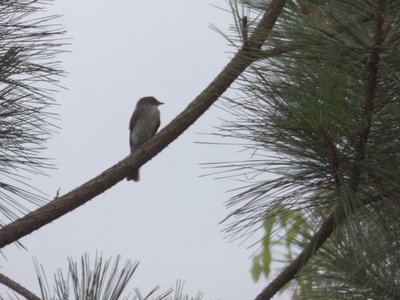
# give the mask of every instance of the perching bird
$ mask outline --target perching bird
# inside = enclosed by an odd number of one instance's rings
[[[155,135],[159,127],[160,123],[160,113],[158,109],[159,104],[160,105],[164,103],[160,102],[155,98],[151,96],[141,98],[137,103],[134,111],[130,120],[129,129],[130,133],[129,137],[130,149],[131,153]],[[127,180],[133,180],[136,182],[140,180],[139,173],[139,168],[133,169],[131,174],[127,176]]]

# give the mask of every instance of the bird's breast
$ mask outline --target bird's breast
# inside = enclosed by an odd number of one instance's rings
[[[139,146],[144,143],[148,140],[153,136],[154,136],[158,128],[160,121],[160,112],[156,106],[150,106],[152,107],[147,107],[141,111],[141,113],[137,120],[135,125],[132,129],[131,135],[131,139],[132,145]]]

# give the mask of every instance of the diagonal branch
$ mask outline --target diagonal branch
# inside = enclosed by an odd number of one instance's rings
[[[324,223],[319,230],[313,237],[309,243],[297,257],[259,294],[256,298],[256,300],[263,300],[270,299],[283,287],[291,280],[292,280],[296,275],[325,241],[328,239],[332,232],[336,229],[338,224],[335,224],[335,215],[332,213]]]
[[[370,130],[374,105],[376,101],[376,92],[377,88],[381,48],[384,41],[384,24],[385,0],[376,0],[376,10],[374,18],[375,24],[373,40],[372,44],[369,48],[369,58],[366,67],[367,72],[366,89],[363,105],[361,109],[361,118],[364,125],[358,133],[354,150],[355,154],[354,165],[349,182],[352,192],[356,195],[362,172],[360,165],[365,159],[367,146]],[[339,207],[327,218],[318,231],[312,238],[310,242],[296,258],[256,297],[256,300],[265,300],[270,299],[282,288],[294,278],[308,261],[337,228],[346,220],[346,215],[349,216],[364,204],[358,201],[351,206],[345,215],[343,208]]]
[[[14,281],[8,277],[0,273],[0,283],[6,286],[22,296],[29,300],[41,300],[40,298],[18,283]]]
[[[172,121],[152,139],[132,154],[99,175],[61,197],[57,197],[48,204],[5,226],[0,231],[0,248],[9,244],[53,221],[87,202],[113,186],[126,177],[133,167],[140,167],[159,153],[179,136],[203,114],[229,87],[237,78],[256,58],[255,54],[259,50],[271,31],[278,17],[282,10],[286,0],[273,0],[267,8],[266,12],[257,27],[249,38],[246,46],[239,50],[228,64],[214,80],[210,83],[208,87],[189,104],[187,108]]]

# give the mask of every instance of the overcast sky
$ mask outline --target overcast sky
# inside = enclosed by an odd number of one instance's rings
[[[68,89],[55,94],[61,129],[49,142],[46,156],[55,158],[57,169],[49,172],[50,177],[36,178],[31,182],[53,198],[59,188],[62,195],[102,172],[129,154],[128,137],[128,122],[137,100],[141,97],[151,95],[166,104],[161,107],[161,127],[165,126],[195,98],[229,61],[231,49],[223,37],[209,28],[212,23],[226,33],[233,20],[230,14],[214,7],[215,5],[228,9],[228,4],[223,0],[206,1],[192,0],[139,0],[56,0],[48,11],[64,16],[57,21],[64,25],[71,40],[70,53],[59,56],[68,75],[60,83]],[[97,251],[108,257],[120,254],[122,258],[141,261],[134,277],[134,283],[144,294],[158,284],[165,290],[174,286],[177,279],[185,279],[185,291],[193,296],[199,291],[204,291],[206,299],[228,299],[232,300],[253,299],[267,284],[265,278],[255,285],[250,274],[251,256],[258,248],[248,248],[250,243],[229,242],[223,232],[225,225],[219,223],[229,212],[224,205],[232,194],[226,192],[238,185],[226,179],[215,180],[213,176],[200,177],[212,172],[199,164],[240,158],[238,148],[199,144],[213,139],[198,133],[213,133],[223,118],[230,117],[214,107],[178,139],[142,168],[140,183],[123,181],[90,202],[21,240],[29,251],[22,250],[13,245],[6,247],[4,253],[9,261],[3,262],[2,272],[39,294],[32,257],[36,257],[50,276],[59,268],[66,269],[68,256],[77,260],[86,252],[94,256]]]

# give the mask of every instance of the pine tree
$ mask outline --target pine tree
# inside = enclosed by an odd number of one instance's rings
[[[399,31],[400,2],[395,0],[339,0],[335,1],[313,0],[292,0],[287,2],[269,38],[264,44],[257,61],[248,68],[238,83],[238,96],[229,98],[224,102],[235,118],[221,125],[220,135],[243,140],[245,147],[251,151],[251,158],[247,161],[225,164],[231,176],[244,182],[242,192],[230,200],[229,206],[235,207],[230,215],[231,222],[227,230],[233,234],[242,234],[255,228],[276,226],[286,233],[287,245],[301,248],[298,258],[288,261],[289,265],[256,299],[268,299],[294,278],[298,285],[296,299],[400,299],[398,258],[400,252],[398,219],[400,212],[398,197],[400,190],[400,70]],[[245,32],[252,32],[252,24],[257,24],[257,17],[265,11],[265,1],[244,1],[246,9],[239,9],[237,1],[231,1],[237,21],[238,40],[231,39],[236,45],[245,42]],[[270,251],[270,244],[266,243],[265,252]],[[258,265],[257,273],[263,272],[262,267]],[[267,274],[269,265],[267,260],[265,268]]]
[[[0,1],[0,139],[0,226],[4,225],[46,202],[45,196],[30,183],[31,177],[39,174],[43,174],[46,169],[52,166],[48,159],[43,157],[43,151],[46,147],[46,141],[56,128],[54,110],[50,108],[55,104],[53,93],[58,87],[58,79],[63,73],[55,56],[62,51],[64,30],[59,26],[54,24],[54,20],[57,16],[42,16],[41,12],[45,1],[31,0],[22,0],[18,1]]]

